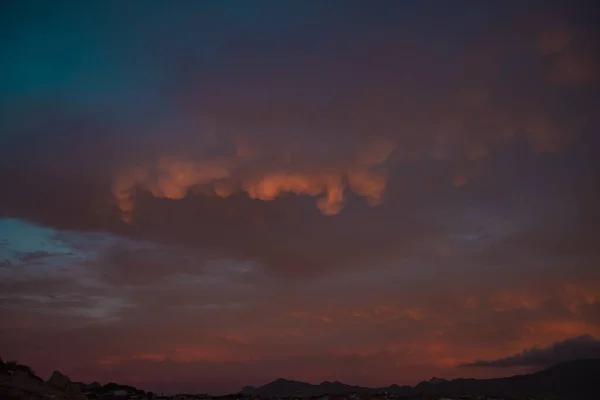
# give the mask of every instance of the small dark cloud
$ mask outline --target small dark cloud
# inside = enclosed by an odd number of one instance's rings
[[[30,262],[35,261],[46,258],[51,256],[52,254],[46,251],[36,251],[32,252],[29,252],[25,253],[20,256],[20,260],[24,262]]]
[[[534,367],[544,367],[567,361],[579,359],[600,357],[600,340],[588,335],[583,335],[558,342],[546,348],[535,348],[527,349],[520,353],[494,360],[480,360],[472,363],[461,365],[463,367],[517,367],[521,366]]]

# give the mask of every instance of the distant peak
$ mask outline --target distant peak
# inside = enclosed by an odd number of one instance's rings
[[[328,385],[346,386],[349,386],[337,380],[335,381],[324,381],[320,384],[321,386]]]
[[[286,383],[301,383],[301,382],[284,378],[279,378],[272,382],[281,384]]]
[[[438,378],[434,376],[427,382],[432,383],[440,383],[447,382],[447,380],[446,379]]]

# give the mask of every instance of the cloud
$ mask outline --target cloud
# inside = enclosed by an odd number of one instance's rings
[[[426,6],[407,6],[400,2],[379,3],[368,10],[348,3],[343,12],[311,2],[245,9],[194,2],[180,8],[150,2],[141,8],[70,4],[47,8],[43,18],[15,3],[19,18],[11,18],[1,38],[7,62],[2,64],[0,103],[0,285],[1,352],[47,372],[59,368],[75,379],[149,381],[192,387],[198,376],[207,376],[206,385],[226,391],[286,374],[294,379],[345,380],[360,384],[414,383],[432,376],[457,377],[465,374],[454,366],[476,360],[498,360],[523,349],[542,348],[585,334],[600,337],[598,185],[597,78],[581,72],[597,61],[593,27],[586,26],[584,14],[567,4],[558,11],[498,2],[440,13]],[[493,376],[497,370],[473,367],[475,376]],[[535,22],[537,13],[556,13],[552,21]],[[182,382],[162,382],[179,375]]]
[[[339,379],[364,385],[384,385],[394,383],[416,383],[432,374],[455,378],[464,374],[454,367],[473,359],[496,359],[517,349],[559,340],[567,334],[599,333],[595,279],[566,286],[546,276],[527,279],[527,269],[520,272],[520,286],[508,294],[487,298],[491,288],[505,288],[512,283],[503,276],[514,276],[514,270],[498,271],[490,281],[479,265],[461,267],[446,263],[427,268],[437,258],[410,257],[401,267],[379,267],[344,269],[344,274],[322,274],[316,279],[291,279],[275,275],[258,263],[205,259],[196,249],[139,241],[104,233],[45,232],[76,254],[60,259],[59,267],[34,263],[4,271],[0,278],[2,334],[2,353],[31,364],[44,375],[59,367],[74,379],[110,381],[120,376],[122,381],[150,388],[166,387],[227,392],[249,384],[262,384],[283,374],[292,378],[313,381]],[[527,303],[505,302],[511,296],[520,299],[544,299],[533,308]],[[37,243],[40,232],[22,225],[23,233]],[[374,366],[386,367],[387,374],[374,376],[370,372]],[[476,376],[492,376],[494,372],[474,371]],[[461,235],[456,240],[476,240],[473,236]],[[176,372],[179,381],[165,377]],[[467,297],[478,299],[467,307]],[[569,264],[569,271],[577,271],[576,264]],[[191,384],[199,373],[204,379]],[[135,340],[144,331],[145,341]]]
[[[540,82],[539,77],[547,72],[552,79],[586,82],[582,59],[594,60],[593,48],[577,45],[589,32],[574,34],[561,24],[555,29],[518,29],[524,43],[507,40],[512,24],[500,22],[484,32],[468,17],[465,29],[476,32],[481,41],[462,41],[451,60],[437,41],[418,39],[411,30],[380,36],[373,33],[371,25],[361,20],[359,34],[348,33],[353,21],[334,18],[330,23],[338,27],[339,35],[325,36],[337,45],[316,46],[315,40],[323,40],[320,24],[314,31],[299,33],[293,23],[278,33],[296,46],[283,46],[269,34],[272,25],[240,34],[243,24],[231,28],[235,32],[214,43],[205,38],[220,37],[220,28],[207,23],[206,29],[214,33],[195,40],[184,32],[196,25],[178,10],[164,23],[171,28],[169,42],[193,47],[194,51],[148,51],[145,40],[134,40],[128,49],[91,43],[90,48],[105,56],[117,78],[133,75],[140,59],[145,66],[154,66],[148,74],[162,79],[124,80],[127,91],[138,95],[137,103],[145,106],[149,97],[161,100],[158,111],[149,106],[142,119],[117,92],[111,107],[105,108],[106,94],[96,89],[96,80],[114,80],[114,75],[91,74],[93,81],[84,80],[67,93],[29,93],[7,113],[8,144],[35,154],[28,170],[42,180],[44,165],[51,165],[68,194],[94,197],[76,200],[77,207],[94,207],[108,214],[118,208],[122,218],[133,221],[141,197],[147,195],[179,202],[186,197],[215,196],[228,199],[240,193],[252,199],[273,201],[286,193],[317,197],[317,207],[326,215],[337,215],[347,203],[349,193],[365,198],[371,206],[384,202],[391,177],[416,160],[454,164],[446,167],[459,170],[446,179],[461,188],[469,184],[471,175],[463,170],[478,171],[481,162],[505,146],[527,140],[535,153],[564,151],[580,132],[578,111],[558,112],[558,106],[542,99],[563,94],[550,82]],[[86,89],[101,105],[102,112],[82,108],[69,96]],[[141,18],[135,38],[155,37],[150,19]],[[71,151],[40,135],[51,131],[78,151]],[[33,41],[36,34],[13,27],[16,37]],[[48,110],[46,97],[54,94],[66,98]],[[116,18],[109,7],[97,17],[107,21]],[[92,50],[82,53],[83,65],[93,64]],[[543,57],[552,57],[550,72],[543,69]],[[208,54],[213,54],[208,68],[198,65]],[[15,56],[15,72],[19,61],[27,65],[35,61]],[[199,67],[179,74],[181,63]],[[527,65],[517,69],[512,61],[517,56]],[[314,6],[305,6],[301,14],[314,15]],[[146,88],[159,94],[145,97]],[[25,131],[33,140],[19,139]],[[266,18],[261,9],[254,18]],[[128,118],[122,119],[123,109],[129,110]],[[131,27],[120,27],[127,35]],[[253,45],[240,45],[245,39]],[[124,58],[121,53],[136,55]]]
[[[559,57],[589,32],[575,35],[561,24],[550,30],[516,27],[524,41],[508,41],[513,24],[501,21],[484,31],[471,16],[460,24],[481,39],[459,41],[451,58],[437,41],[422,37],[409,29],[378,36],[369,22],[355,15],[332,18],[326,25],[317,24],[308,32],[299,31],[286,10],[256,11],[251,20],[266,20],[258,26],[241,24],[228,27],[235,33],[222,34],[225,25],[206,23],[208,34],[198,38],[189,34],[197,24],[181,9],[163,20],[168,37],[156,38],[151,16],[158,11],[151,7],[147,18],[141,17],[133,36],[130,25],[120,26],[122,36],[138,37],[125,49],[121,43],[85,43],[86,35],[70,35],[69,48],[90,48],[81,53],[81,66],[97,64],[92,54],[101,54],[108,64],[98,74],[82,73],[77,86],[46,84],[57,91],[25,92],[20,102],[6,102],[6,147],[2,178],[12,189],[0,205],[4,213],[46,223],[55,213],[85,229],[119,231],[118,218],[142,225],[149,216],[143,203],[153,196],[161,215],[185,204],[188,213],[211,204],[217,213],[228,213],[242,202],[249,204],[265,201],[287,205],[264,207],[294,214],[298,202],[286,201],[295,195],[314,197],[320,212],[333,217],[352,204],[354,196],[362,197],[372,206],[394,201],[390,184],[408,168],[418,173],[419,165],[434,163],[449,176],[436,171],[436,186],[450,181],[463,190],[482,176],[485,162],[507,146],[517,146],[525,139],[536,153],[564,151],[582,131],[575,121],[591,117],[580,110],[558,111],[559,105],[541,100],[563,95],[560,88],[538,79],[544,73],[539,57]],[[118,19],[110,7],[98,14],[75,10],[88,22],[83,30],[111,25],[97,22]],[[142,116],[130,109],[131,98],[118,91],[106,93],[96,86],[111,87],[116,79],[135,96],[136,106],[147,107]],[[25,153],[29,156],[19,178],[10,169],[12,155]],[[180,44],[168,50],[147,49],[148,38]],[[98,107],[83,107],[70,97],[85,90]],[[14,26],[15,37],[35,42],[38,32]],[[35,63],[14,50],[14,71],[30,69],[18,67]],[[148,80],[123,79],[139,72],[141,65],[148,66]],[[306,5],[299,14],[313,17],[323,10]],[[68,206],[51,195],[56,191],[71,199]],[[59,38],[52,41],[53,49],[64,51]],[[391,14],[401,19],[404,14],[392,6]],[[513,64],[515,56],[524,61],[521,68]],[[21,76],[14,76],[13,82],[31,82]],[[405,185],[403,192],[418,191],[411,185]],[[270,12],[283,14],[286,18],[271,18]],[[583,46],[580,52],[586,55],[594,50]],[[160,107],[148,104],[149,98],[156,99]],[[229,9],[220,18],[233,18]],[[52,95],[62,98],[61,102],[51,102]],[[295,46],[283,46],[275,36],[288,43]],[[22,197],[44,199],[23,202]],[[446,30],[457,31],[451,21]],[[480,9],[485,16],[492,11]]]
[[[233,153],[204,160],[189,161],[163,157],[151,168],[135,168],[117,177],[114,183],[112,192],[125,219],[130,222],[135,202],[135,192],[139,189],[146,190],[156,197],[174,200],[179,200],[192,193],[216,196],[226,198],[240,191],[245,192],[250,199],[272,200],[284,193],[293,193],[299,195],[319,196],[317,206],[324,215],[333,215],[339,212],[345,203],[344,192],[346,187],[357,195],[365,197],[372,206],[382,201],[387,179],[385,171],[376,171],[377,167],[385,162],[394,149],[394,144],[380,140],[364,146],[367,148],[359,151],[354,162],[348,166],[334,164],[313,166],[292,165],[291,160],[278,166],[260,167],[266,163],[256,156],[244,158],[245,150],[238,148],[232,149]]]
[[[483,360],[461,365],[464,367],[513,367],[522,366],[545,367],[553,365],[562,362],[586,358],[596,358],[600,357],[600,340],[588,335],[584,335],[564,340],[544,348],[531,348],[517,354],[494,360],[485,361]]]

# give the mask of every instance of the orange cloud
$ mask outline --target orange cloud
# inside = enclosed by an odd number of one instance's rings
[[[349,170],[347,178],[350,189],[355,193],[366,198],[368,203],[371,205],[377,205],[382,201],[384,192],[387,182],[387,173],[380,171],[377,172],[365,169],[361,170],[359,169]]]
[[[248,172],[249,165],[245,162],[259,154],[247,141],[237,138],[236,154],[216,158],[193,161],[171,157],[163,157],[155,165],[144,167],[137,167],[118,175],[113,184],[112,193],[125,221],[130,223],[132,213],[135,207],[136,190],[145,190],[155,197],[176,200],[186,197],[189,192],[228,197],[237,192],[245,192],[250,198],[268,201],[273,200],[284,193],[290,193],[318,197],[317,207],[325,215],[336,215],[344,207],[347,187],[351,192],[367,199],[368,204],[373,206],[381,203],[387,182],[387,171],[374,169],[387,161],[394,148],[394,143],[384,140],[377,140],[358,153],[351,164],[334,166],[327,168],[293,168],[289,165],[273,167],[258,171]]]
[[[190,193],[216,196],[225,198],[238,193],[246,193],[252,199],[271,201],[286,193],[315,197],[317,208],[325,215],[336,215],[344,208],[348,192],[364,198],[370,206],[382,203],[389,178],[387,164],[393,153],[397,160],[407,162],[428,158],[440,161],[468,161],[459,169],[454,171],[450,181],[457,187],[465,187],[477,174],[480,161],[493,153],[494,147],[506,145],[515,141],[519,135],[525,138],[535,153],[563,151],[578,131],[578,127],[566,121],[557,122],[552,111],[542,108],[530,111],[527,107],[503,107],[501,99],[496,99],[485,86],[469,85],[452,93],[442,93],[427,111],[432,122],[421,125],[400,124],[390,128],[397,132],[365,141],[364,136],[344,142],[345,136],[328,135],[326,140],[315,147],[312,135],[307,133],[304,146],[302,139],[297,137],[275,143],[237,134],[211,137],[201,149],[214,150],[228,148],[229,153],[209,157],[205,154],[191,157],[178,157],[166,155],[155,162],[124,171],[114,179],[112,193],[124,220],[131,221],[136,202],[137,190],[148,192],[155,197],[176,200],[184,198]],[[548,58],[550,70],[546,71],[554,82],[584,84],[596,78],[596,64],[589,51],[573,47],[570,33],[558,31],[541,34],[539,38],[539,53]],[[418,136],[408,131],[420,132]],[[227,146],[216,146],[226,142]]]
[[[340,311],[339,313],[347,317],[368,319],[387,320],[401,320],[406,319],[415,321],[419,321],[425,318],[426,312],[425,308],[421,307],[408,307],[406,308],[397,306],[383,305],[377,305],[375,306],[362,308],[351,310]]]
[[[576,314],[580,314],[583,306],[593,304],[600,301],[600,289],[576,284],[569,284],[565,286],[562,296],[562,301],[569,310]]]
[[[500,290],[502,291],[497,291],[491,294],[489,299],[493,310],[496,311],[505,311],[515,309],[535,309],[539,308],[545,299],[540,295],[533,293],[521,292],[510,290]]]
[[[300,195],[321,196],[317,202],[317,206],[322,213],[326,215],[334,215],[340,212],[344,204],[344,188],[341,174],[305,174],[282,171],[269,174],[244,182],[242,188],[250,198],[264,200],[273,200],[282,193],[286,192]]]
[[[318,321],[325,323],[329,323],[332,321],[332,317],[330,316],[303,311],[294,311],[289,313],[289,315],[297,319],[303,320],[307,320]]]

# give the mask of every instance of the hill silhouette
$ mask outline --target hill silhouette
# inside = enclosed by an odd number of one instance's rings
[[[259,387],[245,387],[242,393],[247,395],[265,397],[307,397],[325,395],[337,395],[353,393],[361,394],[386,392],[402,396],[435,395],[451,396],[470,395],[480,395],[510,397],[543,397],[553,399],[578,400],[595,400],[600,399],[600,359],[586,359],[561,363],[536,373],[501,378],[485,379],[456,379],[451,381],[435,378],[428,381],[424,381],[413,387],[394,385],[378,388],[371,388],[347,385],[340,382],[324,382],[318,385],[285,379],[279,379]]]
[[[409,399],[420,398],[477,398],[481,396],[506,399],[542,398],[556,400],[600,400],[600,359],[584,359],[561,363],[536,373],[493,379],[463,379],[447,380],[436,378],[424,381],[413,387],[394,385],[378,388],[372,388],[348,385],[337,381],[331,382],[327,381],[317,385],[281,378],[260,387],[245,387],[241,393],[220,397],[225,398],[306,398],[327,395],[343,398],[347,395],[354,394],[353,398],[373,399],[373,395],[386,394],[383,398]],[[14,362],[5,363],[0,361],[0,399],[52,399],[74,400],[105,399],[144,399],[150,394],[131,386],[109,383],[102,385],[96,382],[89,384],[74,382],[58,371],[54,371],[48,382],[39,378],[30,367]],[[116,397],[115,392],[125,393]]]
[[[293,396],[304,397],[317,396],[325,394],[336,395],[350,393],[362,393],[371,392],[375,389],[349,385],[337,381],[333,382],[325,381],[318,385],[314,385],[309,383],[280,378],[258,388],[252,387],[245,387],[242,392],[243,394],[264,397],[289,397]]]

